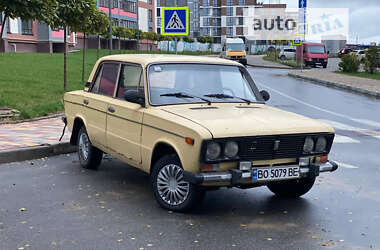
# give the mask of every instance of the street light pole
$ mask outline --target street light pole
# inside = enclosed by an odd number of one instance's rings
[[[113,0],[108,0],[109,2],[109,54],[112,55],[112,12],[111,1]]]

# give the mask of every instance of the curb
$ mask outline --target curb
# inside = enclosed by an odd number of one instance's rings
[[[347,85],[342,83],[324,80],[316,78],[305,76],[297,75],[299,74],[289,72],[288,75],[292,77],[298,78],[315,82],[330,87],[334,87],[340,89],[348,90],[348,91],[357,93],[369,96],[371,97],[380,98],[380,92],[370,90],[353,86]]]
[[[268,66],[262,65],[248,64],[247,62],[247,66],[255,67],[264,68],[268,68],[283,69],[292,70],[294,69],[290,67],[280,66]]]
[[[41,158],[62,154],[71,153],[76,151],[76,147],[72,145],[68,142],[63,142],[32,147],[21,148],[14,150],[10,150],[0,151],[0,164],[21,161],[36,159]]]
[[[46,116],[38,117],[30,119],[18,120],[0,121],[0,125],[9,124],[16,124],[26,122],[30,122],[42,120],[47,119],[55,118],[63,116],[64,114],[65,113],[61,112],[56,114]]]

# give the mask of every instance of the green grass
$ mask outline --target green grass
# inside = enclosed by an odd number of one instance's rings
[[[376,74],[371,74],[364,72],[359,72],[353,73],[343,72],[337,71],[336,73],[344,74],[346,75],[358,77],[365,78],[373,79],[378,80],[380,80],[380,72],[374,73]]]
[[[274,59],[273,56],[264,56],[263,59],[264,60],[278,63],[289,66],[293,68],[300,68],[300,64],[299,66],[295,60],[286,60]],[[304,66],[304,68],[312,68],[309,66]]]
[[[38,117],[63,111],[63,102],[62,100],[64,92],[63,87],[63,54],[24,53],[0,53],[0,107],[10,107],[19,110],[21,113],[19,119],[24,119]],[[84,85],[81,81],[82,57],[82,52],[68,53],[68,75],[67,91],[82,89]],[[86,62],[85,81],[87,80],[90,73],[96,60],[96,49],[88,49],[86,55]],[[159,53],[164,54],[167,52],[149,51],[135,51],[131,50],[124,53]],[[179,54],[196,55],[203,55],[208,53],[185,52]],[[108,55],[108,50],[100,50],[100,56]],[[116,49],[113,54],[120,53]]]

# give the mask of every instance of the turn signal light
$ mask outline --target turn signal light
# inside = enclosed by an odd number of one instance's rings
[[[320,159],[320,163],[326,163],[328,161],[328,157],[326,154],[325,156],[321,156]]]
[[[219,170],[219,164],[204,164],[202,165],[201,166],[201,171],[204,172],[216,171]]]
[[[186,137],[185,140],[186,143],[190,145],[194,145],[194,139],[192,138]]]

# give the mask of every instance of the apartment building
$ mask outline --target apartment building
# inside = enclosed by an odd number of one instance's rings
[[[0,23],[0,31],[4,24],[3,41],[0,46],[0,52],[40,52],[45,53],[62,52],[64,48],[63,44],[64,34],[64,29],[53,29],[44,23],[38,22],[38,21],[15,19],[8,18],[4,23]],[[76,37],[75,33],[69,33],[68,40],[69,47],[73,47],[76,42]],[[3,15],[0,13],[1,18],[0,19],[3,20]]]

